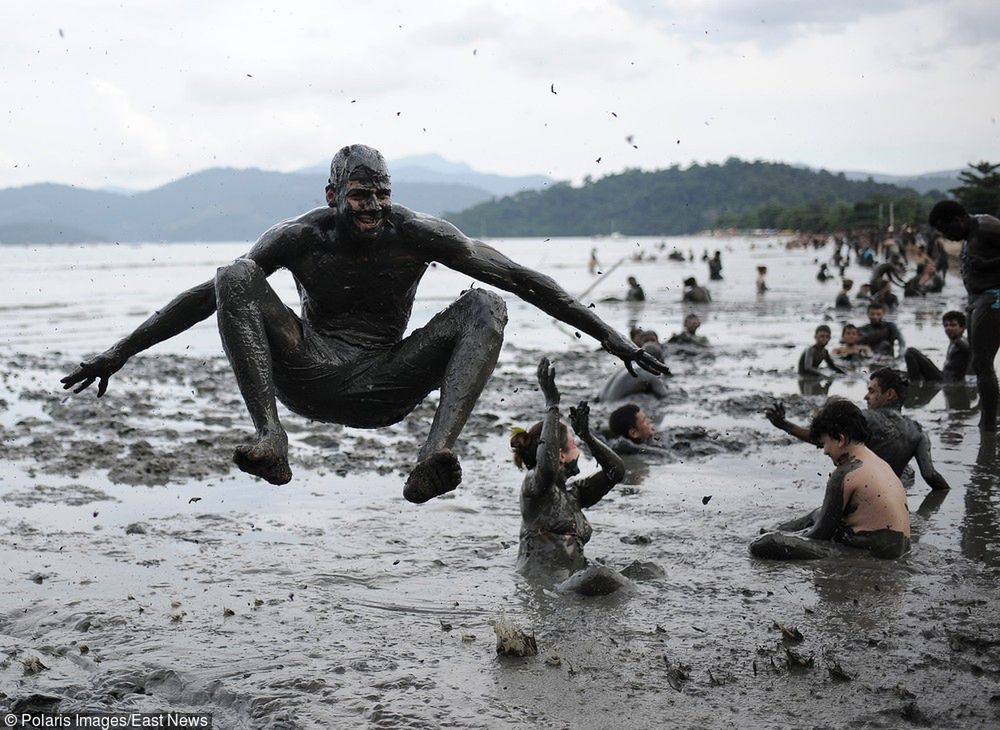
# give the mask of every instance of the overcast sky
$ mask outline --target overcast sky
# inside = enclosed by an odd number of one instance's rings
[[[636,0],[368,2],[304,1],[258,4],[244,0],[38,0],[0,4],[0,81],[6,112],[0,122],[0,188],[48,180],[90,187],[148,188],[213,165],[289,171],[326,160],[343,144],[361,142],[378,147],[389,159],[434,152],[484,171],[508,174],[540,173],[575,181],[635,167],[649,169],[736,157],[803,163],[816,167],[907,174],[962,167],[971,160],[1000,161],[1000,3],[995,0],[756,0]]]

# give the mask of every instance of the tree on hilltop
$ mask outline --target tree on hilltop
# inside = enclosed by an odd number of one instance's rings
[[[995,216],[1000,210],[1000,163],[991,163],[984,160],[976,164],[969,163],[969,169],[961,171],[958,178],[962,184],[950,191],[967,210],[971,214],[987,213]]]

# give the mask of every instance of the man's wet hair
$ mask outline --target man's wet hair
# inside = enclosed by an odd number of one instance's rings
[[[928,220],[930,225],[937,228],[939,223],[958,218],[963,218],[968,215],[964,206],[959,202],[952,200],[943,200],[935,204],[931,209]]]
[[[903,372],[886,367],[883,367],[872,372],[868,378],[877,380],[882,391],[895,390],[897,397],[900,401],[904,400],[909,386],[909,381],[907,377]]]
[[[685,325],[694,318],[700,321],[700,317],[692,312],[687,314],[684,318],[683,323]]]
[[[842,289],[846,290],[850,290],[853,286],[854,283],[853,280],[844,278],[842,281]]]
[[[867,310],[878,309],[885,311],[886,308],[885,305],[879,302],[873,302],[868,305]]]
[[[945,313],[942,317],[942,324],[951,321],[957,322],[961,327],[966,328],[966,317],[964,313],[956,310],[952,310]]]
[[[828,325],[822,324],[816,327],[815,332],[816,333],[824,332],[829,335],[832,335],[831,329]]]
[[[618,408],[610,414],[608,424],[611,433],[618,436],[628,437],[628,432],[635,426],[637,415],[641,409],[638,405],[630,403]]]
[[[847,331],[852,329],[854,330],[858,330],[857,326],[852,323],[845,323],[842,329],[842,335]]]
[[[683,280],[683,284],[686,286],[696,286],[697,284],[696,279],[693,277],[689,277]]]
[[[330,167],[330,175],[328,179],[328,187],[339,189],[346,185],[351,177],[366,179],[371,181],[388,183],[389,179],[388,169],[384,158],[378,150],[365,145],[357,144],[346,146],[340,149],[332,159]]]
[[[839,439],[842,435],[850,442],[867,443],[870,438],[870,431],[863,413],[856,405],[843,398],[830,398],[813,418],[810,425],[810,440],[818,443],[821,437],[825,435],[833,439]]]

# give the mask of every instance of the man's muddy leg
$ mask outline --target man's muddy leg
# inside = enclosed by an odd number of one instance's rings
[[[968,322],[969,341],[972,354],[972,368],[976,376],[980,402],[980,430],[987,432],[995,432],[997,428],[998,401],[1000,401],[1000,389],[995,368],[995,361],[1000,344],[1000,310],[992,307],[993,298],[985,297],[986,301],[976,301],[970,308]]]
[[[496,293],[474,289],[465,294],[443,313],[441,322],[432,321],[425,330],[443,326],[453,328],[452,346],[440,382],[440,401],[427,439],[418,455],[418,463],[409,476],[404,491],[404,497],[411,502],[421,503],[455,488],[461,480],[461,468],[451,449],[465,424],[495,366],[503,340],[503,330],[507,322],[506,305]]]
[[[297,320],[268,285],[264,271],[251,259],[239,259],[231,265],[218,269],[216,277],[216,293],[218,309],[218,324],[223,346],[235,374],[239,388],[257,432],[254,442],[239,446],[234,453],[234,461],[241,470],[260,477],[273,484],[285,484],[292,478],[287,459],[287,436],[278,418],[273,379],[272,348],[290,349],[301,341],[301,329]]]

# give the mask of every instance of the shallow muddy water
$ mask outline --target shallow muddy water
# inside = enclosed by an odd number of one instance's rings
[[[133,360],[112,381],[107,396],[66,396],[57,382],[82,356],[105,348],[179,291],[206,279],[245,248],[242,244],[4,248],[0,297],[0,557],[0,709],[45,708],[89,712],[175,710],[212,712],[216,727],[619,728],[674,727],[995,727],[1000,720],[1000,461],[995,444],[979,438],[974,387],[923,392],[906,411],[930,433],[936,465],[953,489],[934,496],[918,474],[908,489],[915,548],[898,563],[864,559],[778,564],[751,559],[746,547],[760,529],[819,505],[830,464],[820,452],[773,429],[760,413],[777,396],[803,424],[828,393],[862,399],[867,373],[857,372],[818,387],[795,378],[795,363],[817,324],[827,321],[837,335],[844,320],[832,307],[837,285],[815,280],[817,251],[785,251],[775,239],[665,239],[577,239],[496,241],[502,251],[580,294],[596,281],[584,268],[592,246],[607,270],[637,250],[660,256],[656,262],[622,262],[583,299],[622,331],[633,320],[665,337],[681,328],[680,282],[690,274],[707,280],[706,264],[667,262],[669,248],[722,250],[725,281],[709,283],[715,302],[698,308],[713,355],[690,360],[668,351],[670,397],[660,402],[640,398],[672,453],[660,461],[628,458],[629,477],[587,514],[595,530],[586,555],[620,570],[636,560],[656,564],[665,575],[637,581],[628,593],[597,598],[560,595],[514,574],[520,520],[517,497],[522,476],[508,458],[509,429],[536,421],[544,407],[533,378],[539,356],[554,358],[565,409],[592,394],[619,365],[592,342],[507,294],[510,322],[499,364],[457,447],[466,476],[457,492],[416,507],[401,499],[402,482],[433,416],[434,394],[407,421],[377,432],[308,422],[284,411],[295,479],[279,488],[236,471],[229,457],[250,427],[211,320]],[[939,315],[963,305],[963,289],[953,272],[942,295],[902,303],[895,318],[910,344],[941,361],[946,347]],[[418,327],[470,285],[460,274],[432,269],[419,292],[411,324]],[[505,616],[537,639],[537,657],[498,658],[493,625]],[[628,275],[637,276],[649,299],[643,306],[601,300],[623,295]],[[753,281],[757,264],[767,264],[770,291],[758,297]],[[594,423],[603,424],[612,405],[592,404]],[[289,278],[275,285],[294,304]],[[868,272],[851,268],[856,283]]]

